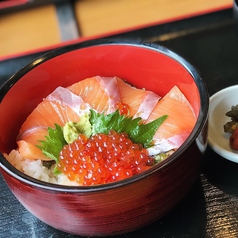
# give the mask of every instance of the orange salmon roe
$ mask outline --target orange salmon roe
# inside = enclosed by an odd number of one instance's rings
[[[60,154],[60,160],[58,164],[58,170],[68,176],[69,180],[77,182],[82,185],[90,185],[103,184],[120,180],[127,178],[144,171],[154,165],[154,159],[148,155],[148,152],[141,145],[135,144],[129,139],[126,133],[118,133],[114,131],[110,131],[108,135],[104,134],[97,134],[89,138],[81,134],[78,139],[69,145],[64,146]]]
[[[115,108],[118,110],[119,110],[120,114],[123,115],[129,115],[129,106],[127,104],[123,103],[117,103]]]

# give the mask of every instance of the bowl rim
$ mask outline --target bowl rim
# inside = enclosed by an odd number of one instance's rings
[[[18,170],[12,165],[0,154],[0,168],[16,179],[29,185],[34,187],[38,187],[42,189],[54,191],[67,192],[75,193],[80,192],[97,192],[97,191],[113,189],[119,187],[135,182],[153,174],[159,170],[163,170],[172,163],[176,162],[180,156],[186,149],[189,146],[196,140],[205,125],[208,118],[209,100],[209,95],[207,86],[199,71],[183,57],[168,48],[156,43],[148,42],[136,39],[106,38],[102,39],[90,40],[83,42],[70,44],[50,51],[40,56],[25,66],[9,78],[4,84],[0,86],[0,103],[4,97],[13,85],[22,77],[27,73],[39,65],[51,59],[66,53],[88,47],[96,47],[104,45],[122,45],[131,46],[148,49],[149,50],[155,51],[169,57],[179,63],[191,76],[194,80],[199,92],[200,98],[200,108],[196,123],[191,133],[184,143],[168,158],[144,172],[138,174],[123,180],[100,185],[88,186],[77,186],[59,185],[38,180],[31,177]]]

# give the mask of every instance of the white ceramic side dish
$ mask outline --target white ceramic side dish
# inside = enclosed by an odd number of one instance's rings
[[[210,97],[210,102],[208,132],[208,143],[213,150],[218,154],[223,157],[231,161],[238,163],[238,151],[234,150],[230,147],[229,141],[230,133],[225,133],[223,127],[226,123],[231,119],[225,115],[231,108],[231,106],[238,104],[238,85],[234,85],[226,88],[218,92]]]

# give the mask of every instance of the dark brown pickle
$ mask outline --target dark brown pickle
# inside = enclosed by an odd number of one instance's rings
[[[224,132],[232,134],[231,135],[229,139],[230,145],[232,149],[237,150],[238,150],[238,105],[235,106],[232,106],[230,111],[228,111],[225,115],[231,118],[231,121],[227,122],[224,126]]]
[[[224,126],[224,132],[229,133],[231,133],[232,134],[237,127],[238,129],[238,105],[234,106],[232,106],[230,111],[228,111],[225,115],[231,118],[231,121],[227,122]]]

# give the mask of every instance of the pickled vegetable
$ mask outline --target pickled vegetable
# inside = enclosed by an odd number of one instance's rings
[[[224,126],[224,132],[232,134],[231,135],[229,139],[229,142],[232,149],[237,150],[238,150],[238,104],[236,105],[231,107],[231,110],[226,113],[225,115],[231,118],[231,121],[228,121]]]

